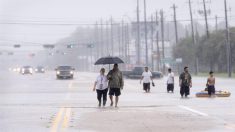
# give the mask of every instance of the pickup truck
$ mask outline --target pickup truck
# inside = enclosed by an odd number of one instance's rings
[[[144,71],[144,67],[134,67],[134,69],[130,71],[122,71],[124,77],[134,79],[140,79],[142,75],[142,74]],[[153,76],[153,78],[158,79],[163,77],[163,74],[160,72],[155,71],[157,72],[152,72],[151,70],[151,72]]]

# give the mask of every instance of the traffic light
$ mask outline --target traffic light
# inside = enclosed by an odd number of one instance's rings
[[[74,45],[70,44],[71,45],[67,45],[67,48],[72,49],[70,48],[74,48]]]
[[[87,48],[94,48],[94,44],[89,44],[88,43]]]
[[[35,57],[36,54],[34,53],[30,53],[29,56],[30,58]]]
[[[42,46],[45,48],[48,49],[52,49],[56,46],[51,44],[50,44],[46,44]]]
[[[10,56],[14,55],[14,53],[12,52],[8,52],[9,57]]]
[[[14,48],[20,48],[22,46],[18,44],[16,44],[15,43]]]

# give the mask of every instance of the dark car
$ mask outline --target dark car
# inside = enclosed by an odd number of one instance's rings
[[[24,66],[20,69],[20,73],[24,75],[25,74],[31,74],[32,76],[33,72],[33,68],[30,66]]]
[[[128,78],[136,79],[140,79],[142,75],[142,74],[144,71],[144,67],[140,66],[138,67],[134,67],[134,69],[130,71],[123,71],[123,75]],[[154,78],[162,78],[163,76],[164,75],[160,72],[156,71],[153,71],[155,72],[151,71],[153,79]]]
[[[75,69],[73,67],[69,66],[59,66],[55,69],[56,71],[57,80],[58,79],[72,79],[74,77],[74,73]]]
[[[34,69],[36,73],[45,73],[45,68],[43,66],[39,66]]]

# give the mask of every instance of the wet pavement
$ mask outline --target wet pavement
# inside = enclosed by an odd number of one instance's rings
[[[151,87],[151,93],[148,94],[143,92],[142,87],[139,83],[139,80],[135,80],[125,79],[125,86],[121,96],[118,108],[109,107],[110,100],[106,107],[97,108],[96,93],[92,91],[93,83],[98,73],[93,73],[77,72],[74,80],[56,80],[54,72],[48,72],[44,74],[22,75],[11,72],[3,72],[4,76],[0,76],[0,126],[1,132],[71,132],[75,131],[84,132],[147,132],[187,132],[191,131],[208,132],[231,132],[235,131],[235,98],[233,95],[235,92],[235,79],[216,78],[216,90],[229,90],[233,94],[229,98],[196,98],[195,93],[204,89],[206,78],[202,77],[193,77],[193,86],[191,89],[191,95],[186,99],[182,99],[179,94],[178,79],[176,79],[175,90],[174,94],[166,92],[166,88],[165,79],[155,80],[155,87]]]

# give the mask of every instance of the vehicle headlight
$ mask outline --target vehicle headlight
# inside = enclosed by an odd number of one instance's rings
[[[70,74],[73,74],[75,72],[71,71],[70,70]]]
[[[44,71],[44,69],[41,70]]]
[[[60,71],[55,72],[58,74],[60,74]]]
[[[38,71],[38,69],[35,69],[35,71]]]
[[[33,70],[33,69],[31,68],[29,69],[32,74]]]

